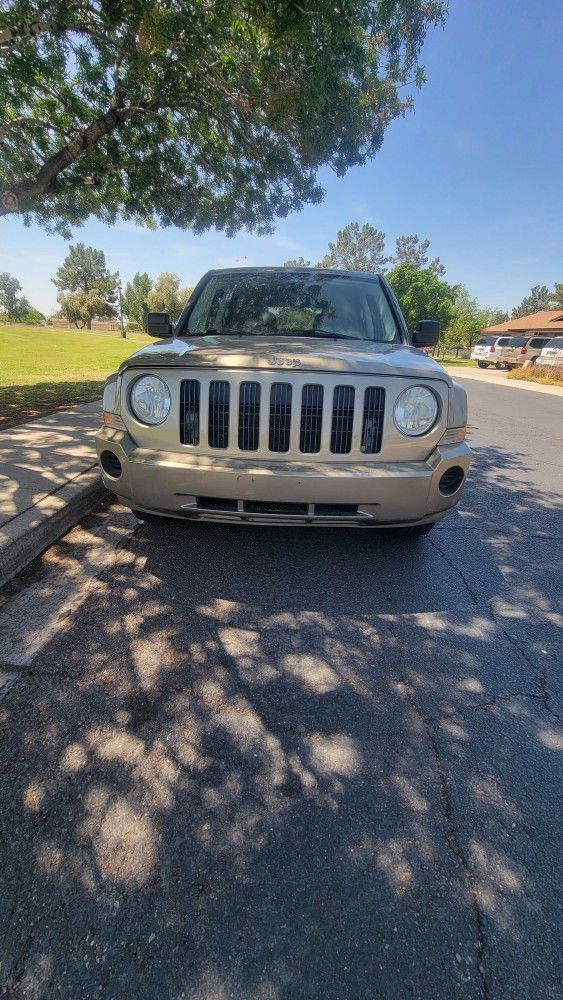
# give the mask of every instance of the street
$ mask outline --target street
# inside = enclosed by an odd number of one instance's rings
[[[561,502],[563,491],[562,397],[468,378],[454,372],[468,391],[474,463],[462,503],[428,537],[414,542],[367,531],[238,527],[216,524],[139,524],[117,504],[89,517],[0,595],[0,669],[10,680],[0,706],[0,994],[15,1000],[52,997],[181,1000],[294,1000],[560,998],[563,989],[561,872],[563,709],[561,662]]]

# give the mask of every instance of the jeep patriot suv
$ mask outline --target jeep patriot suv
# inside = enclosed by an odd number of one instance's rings
[[[171,517],[192,520],[277,524],[372,526],[411,536],[424,535],[459,499],[471,458],[465,439],[467,416],[466,392],[422,348],[436,344],[440,325],[432,320],[421,321],[410,339],[394,293],[383,277],[367,273],[317,269],[248,268],[210,271],[199,282],[173,330],[167,314],[149,313],[148,332],[160,340],[130,356],[106,382],[103,398],[103,426],[95,438],[104,484],[141,519]]]

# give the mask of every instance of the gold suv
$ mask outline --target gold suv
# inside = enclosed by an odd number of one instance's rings
[[[466,393],[424,350],[438,342],[439,323],[423,320],[410,338],[393,291],[382,277],[365,273],[314,269],[247,268],[211,271],[201,279],[173,330],[167,314],[149,314],[148,331],[160,341],[135,353],[107,380],[103,400],[103,426],[95,438],[104,484],[142,519],[158,517],[252,523],[380,527],[408,536],[424,535],[459,500],[470,462],[470,451],[465,441],[467,412]]]

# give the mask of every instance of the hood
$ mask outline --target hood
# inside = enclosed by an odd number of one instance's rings
[[[260,369],[286,371],[292,370],[394,376],[441,380],[451,386],[452,379],[436,361],[419,350],[404,344],[389,344],[364,341],[343,341],[302,337],[242,337],[210,335],[193,339],[181,338],[156,342],[141,349],[123,362],[120,369],[149,367],[188,368]]]

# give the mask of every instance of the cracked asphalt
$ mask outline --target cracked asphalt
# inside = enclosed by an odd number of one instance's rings
[[[163,998],[167,1000],[359,1000],[363,998],[550,998],[562,997],[562,749],[561,596],[562,398],[466,380],[475,463],[462,503],[430,536],[415,543],[371,533],[194,525],[138,526],[124,509],[112,506],[90,517],[8,589],[0,601],[0,670],[12,678],[0,703],[0,994],[12,998]]]

